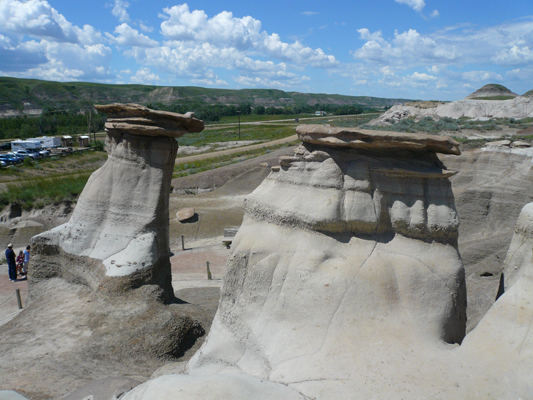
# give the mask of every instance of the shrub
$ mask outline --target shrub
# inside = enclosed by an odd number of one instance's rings
[[[95,150],[98,151],[104,151],[105,147],[105,143],[103,141],[97,140],[92,142],[91,142],[89,146]]]

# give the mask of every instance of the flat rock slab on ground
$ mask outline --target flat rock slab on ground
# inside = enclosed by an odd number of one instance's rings
[[[194,216],[195,214],[195,209],[193,208],[186,208],[179,210],[177,213],[177,219],[181,222],[188,220]]]

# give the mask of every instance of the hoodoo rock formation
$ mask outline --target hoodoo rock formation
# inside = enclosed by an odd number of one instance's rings
[[[233,399],[245,399],[250,391],[258,398],[274,398],[275,383],[285,398],[337,399],[341,398],[450,399],[479,397],[496,399],[502,393],[522,394],[528,385],[524,377],[510,375],[498,358],[492,359],[475,346],[457,346],[465,339],[466,295],[464,269],[457,247],[458,220],[449,178],[452,174],[437,158],[436,153],[458,154],[457,142],[449,138],[414,134],[382,133],[309,125],[296,129],[303,142],[292,157],[286,157],[247,199],[245,218],[235,238],[218,310],[206,342],[186,366],[187,375],[165,375],[139,386],[126,395],[126,400],[169,399],[178,391],[182,399],[214,399],[220,394],[217,387]]]
[[[34,258],[30,286],[37,281],[51,277],[59,276],[69,281],[83,283],[92,288],[112,295],[150,284],[160,291],[159,295],[167,300],[172,297],[168,233],[169,217],[168,204],[170,185],[178,144],[175,139],[189,132],[203,131],[203,123],[192,116],[151,110],[145,107],[133,104],[95,105],[97,110],[109,116],[106,126],[106,147],[109,155],[106,164],[92,175],[79,198],[77,205],[69,222],[33,238]]]
[[[197,132],[203,130],[203,122],[191,116],[157,111],[133,104],[115,104],[95,107],[109,116],[106,126],[107,162],[90,176],[69,222],[32,238],[32,260],[29,271],[29,304],[17,320],[12,333],[30,326],[35,338],[45,337],[55,344],[44,361],[52,367],[34,369],[44,382],[62,375],[50,373],[53,378],[46,378],[50,369],[60,369],[80,380],[103,378],[102,371],[110,369],[119,374],[141,364],[149,368],[158,368],[164,360],[175,360],[183,355],[206,330],[209,319],[201,308],[177,300],[172,289],[169,243],[169,204],[170,184],[178,145],[175,138],[189,132]],[[69,326],[59,329],[57,316],[46,305],[71,302],[72,306],[61,318]],[[106,365],[99,371],[79,372],[95,359]],[[40,313],[43,306],[48,314],[37,322],[32,315]],[[82,360],[80,368],[71,367],[73,359]],[[55,394],[64,394],[60,386],[53,389]]]

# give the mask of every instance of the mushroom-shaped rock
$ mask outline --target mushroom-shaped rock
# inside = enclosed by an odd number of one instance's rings
[[[103,166],[92,174],[79,198],[77,205],[69,222],[33,238],[33,268],[30,279],[30,292],[32,283],[58,275],[70,281],[85,283],[92,288],[113,295],[146,285],[158,287],[164,298],[173,297],[169,252],[169,190],[178,144],[175,138],[189,132],[200,132],[203,128],[203,123],[191,114],[184,115],[153,110],[134,104],[95,105],[98,111],[109,115],[106,125],[106,149],[108,153],[108,160]]]
[[[465,335],[466,295],[463,265],[457,249],[457,219],[448,172],[436,156],[435,151],[459,153],[453,139],[434,136],[370,133],[353,130],[301,125],[296,131],[305,142],[296,149],[293,156],[283,158],[279,165],[246,200],[244,220],[234,239],[218,310],[205,343],[186,366],[191,378],[171,379],[175,393],[186,393],[199,376],[205,385],[224,379],[233,380],[244,374],[285,386],[313,399],[364,398],[370,397],[409,398],[407,380],[415,387],[428,379],[416,371],[437,368],[430,347],[444,348],[447,343],[460,343]],[[127,399],[147,399],[160,384],[155,381],[138,386]],[[403,363],[407,355],[418,360],[406,367]],[[203,398],[200,391],[196,391],[186,399]]]

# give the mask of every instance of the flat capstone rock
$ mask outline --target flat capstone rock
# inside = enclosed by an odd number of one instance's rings
[[[201,132],[204,128],[204,122],[195,118],[192,112],[181,114],[163,111],[153,110],[141,105],[129,103],[129,104],[114,103],[107,105],[94,105],[96,110],[108,115],[108,119],[105,125],[106,129],[111,132],[118,131],[139,135],[156,136],[165,136],[177,138],[187,133],[194,133]]]
[[[424,133],[408,133],[385,131],[366,130],[355,128],[349,128],[333,127],[321,125],[301,125],[296,128],[297,134],[302,141],[308,143],[337,148],[341,147],[371,150],[393,151],[398,150],[431,151],[436,153],[460,155],[459,143],[447,136],[423,134]]]

